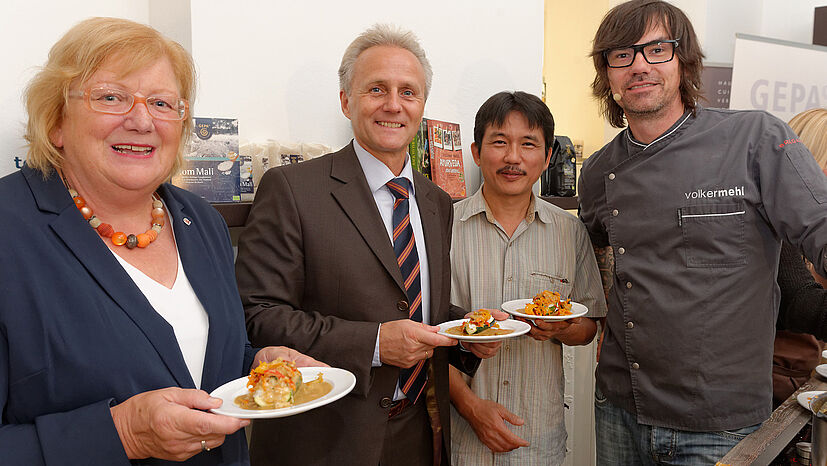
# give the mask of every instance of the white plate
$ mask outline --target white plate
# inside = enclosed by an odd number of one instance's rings
[[[503,339],[516,337],[527,333],[531,327],[526,323],[512,319],[497,321],[500,328],[514,330],[509,334],[481,336],[475,335],[458,335],[446,333],[448,328],[459,326],[469,319],[459,319],[442,323],[438,325],[440,329],[438,334],[462,341],[477,342],[485,342],[498,341]]]
[[[815,371],[822,377],[827,378],[827,364],[821,364],[817,366],[816,365]]]
[[[523,313],[526,304],[531,303],[533,299],[517,299],[503,303],[501,307],[505,312],[515,316],[533,320],[565,320],[585,315],[588,311],[588,309],[585,305],[571,301],[572,309],[572,314],[564,316],[543,316],[531,315]]]
[[[817,396],[825,392],[823,391],[808,391],[797,394],[797,400],[801,406],[808,410],[812,410],[810,405],[812,400]]]
[[[246,385],[248,380],[246,376],[227,383],[214,390],[210,395],[214,397],[222,399],[223,403],[220,408],[212,409],[213,413],[239,418],[255,419],[262,418],[276,418],[289,416],[301,413],[333,402],[347,395],[355,387],[356,377],[350,372],[341,368],[319,367],[299,367],[304,382],[309,382],[315,379],[317,374],[321,372],[325,381],[331,383],[333,387],[329,393],[315,400],[290,407],[266,410],[249,410],[241,408],[233,402],[236,397],[247,393]]]

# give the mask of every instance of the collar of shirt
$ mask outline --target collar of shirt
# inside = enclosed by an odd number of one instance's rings
[[[462,221],[466,221],[473,216],[484,212],[487,220],[494,225],[496,221],[483,195],[481,186],[476,193],[467,199],[467,201],[462,203],[462,208],[455,213],[458,220]],[[539,208],[535,194],[531,191],[530,203],[525,218],[526,223],[530,224],[537,218],[544,223],[550,223],[552,214],[549,211]]]
[[[385,186],[387,182],[397,177],[391,171],[384,163],[372,155],[366,150],[354,139],[353,142],[353,147],[366,178],[369,187],[374,197],[379,189],[390,189]],[[411,187],[409,197],[415,197],[415,190],[413,181],[412,168],[410,162],[410,157],[406,155],[405,166],[398,177],[403,177],[409,180]]]
[[[643,151],[674,134],[686,123],[693,114],[693,110],[687,109],[670,128],[665,131],[664,133],[648,144],[644,144],[636,139],[628,126],[625,131],[628,143],[627,145],[630,149],[630,153],[633,151]]]

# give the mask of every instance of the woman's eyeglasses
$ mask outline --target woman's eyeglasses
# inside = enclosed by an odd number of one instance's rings
[[[152,117],[161,120],[181,121],[187,116],[188,102],[182,98],[161,95],[157,96],[141,97],[119,89],[97,87],[84,91],[75,91],[69,92],[69,97],[84,98],[89,109],[98,112],[107,114],[120,115],[129,113],[136,103],[143,103]]]

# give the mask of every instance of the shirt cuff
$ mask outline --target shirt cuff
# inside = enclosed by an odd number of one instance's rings
[[[381,324],[380,322],[377,332],[376,340],[372,363],[372,367],[378,367],[382,365],[380,358],[379,345],[379,337],[381,330]]]

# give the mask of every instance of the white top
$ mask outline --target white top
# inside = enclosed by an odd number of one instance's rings
[[[196,388],[200,388],[208,337],[209,321],[206,311],[194,291],[186,275],[176,245],[176,258],[178,266],[176,278],[172,288],[168,288],[154,280],[113,252],[112,253],[117,259],[144,295],[150,304],[172,327],[186,364]],[[166,222],[171,229],[173,222]]]

